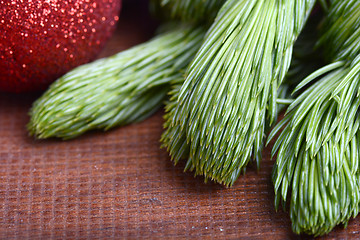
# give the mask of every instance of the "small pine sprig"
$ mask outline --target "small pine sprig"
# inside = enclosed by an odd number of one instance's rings
[[[205,23],[212,23],[216,16],[219,10],[226,0],[150,0],[150,7],[155,16],[159,16],[164,19],[169,20],[175,20],[185,22],[189,22],[194,24]]]
[[[326,58],[334,62],[316,71],[303,80],[296,89],[296,92],[322,75],[323,77],[295,99],[288,109],[286,116],[274,129],[270,135],[269,140],[282,129],[281,133],[275,143],[272,152],[273,156],[277,155],[273,171],[273,178],[275,193],[275,204],[277,208],[281,201],[284,205],[290,197],[290,215],[293,231],[298,234],[305,233],[317,236],[327,234],[337,225],[342,223],[346,226],[349,219],[356,216],[359,212],[360,194],[360,181],[359,163],[360,150],[358,146],[360,139],[360,97],[360,35],[360,2],[351,0],[333,0],[330,5],[327,16],[323,25],[323,34],[318,46],[324,46]],[[291,190],[291,196],[287,196]]]
[[[175,112],[171,118],[171,123],[166,125],[167,129],[163,138],[163,144],[168,150],[174,162],[178,162],[182,158],[188,159],[186,167],[194,170],[196,175],[203,175],[207,179],[211,179],[228,186],[232,185],[244,169],[251,158],[255,158],[259,167],[266,125],[274,120],[276,116],[277,95],[278,87],[284,79],[290,64],[293,46],[295,40],[301,31],[314,4],[312,0],[291,1],[239,0],[228,0],[224,5],[207,35],[205,41],[194,60],[188,69],[186,79],[180,91]],[[188,150],[184,150],[184,138],[189,146]]]
[[[30,134],[40,138],[46,138],[55,137],[65,139],[73,138],[93,129],[102,129],[107,130],[116,126],[120,126],[140,121],[149,116],[161,106],[170,88],[170,83],[175,79],[181,78],[185,69],[196,53],[200,46],[205,33],[204,29],[186,25],[180,25],[165,33],[161,34],[148,42],[139,45],[110,57],[106,58],[78,67],[59,79],[34,103],[30,113],[30,120],[28,127]]]
[[[289,108],[290,112],[286,116],[273,131],[270,138],[282,127],[284,128],[273,147],[273,156],[277,153],[276,163],[273,170],[273,179],[276,196],[274,205],[278,207],[279,203],[287,201],[288,193],[291,189],[290,204],[290,214],[293,231],[298,234],[303,233],[314,235],[322,235],[328,233],[337,225],[341,223],[346,224],[351,216],[356,216],[358,212],[360,186],[358,180],[360,176],[358,169],[359,165],[358,160],[360,152],[358,147],[359,137],[359,100],[357,96],[359,92],[352,91],[360,86],[360,71],[356,72],[357,78],[350,78],[355,69],[359,69],[360,65],[358,59],[351,67],[344,67],[341,61],[327,67],[336,68],[298,97]],[[338,93],[334,99],[331,91],[335,91],[338,84],[350,80],[343,90]],[[340,99],[348,98],[350,102],[347,110],[340,114],[340,108],[343,103]]]
[[[317,69],[317,67],[322,60],[319,56],[319,52],[315,50],[315,46],[317,38],[316,30],[320,20],[316,17],[314,18],[310,18],[305,28],[294,44],[294,50],[289,70],[283,83],[279,87],[277,97],[278,95],[278,100],[277,115],[284,109],[286,105],[292,102],[291,98],[292,96],[291,92],[302,79]],[[177,164],[180,159],[187,159],[189,155],[189,146],[187,143],[185,134],[183,135],[180,127],[171,127],[172,120],[175,114],[179,93],[184,82],[184,78],[182,78],[172,82],[172,89],[169,93],[170,97],[168,101],[166,101],[164,120],[164,132],[162,135],[161,142],[163,143],[162,147],[168,147],[170,142],[174,144],[172,147],[167,149],[170,153],[175,165]],[[195,166],[191,165],[191,161],[188,161],[185,170],[193,171]]]

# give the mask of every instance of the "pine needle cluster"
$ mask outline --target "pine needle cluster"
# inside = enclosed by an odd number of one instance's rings
[[[273,179],[276,196],[275,203],[277,207],[281,201],[285,206],[290,190],[290,213],[293,231],[297,233],[305,233],[318,236],[328,233],[337,225],[342,223],[346,226],[349,219],[356,216],[359,211],[360,195],[359,150],[360,133],[359,129],[360,123],[360,46],[360,2],[349,0],[335,0],[330,2],[326,14],[326,18],[322,26],[322,36],[318,44],[324,49],[325,57],[330,64],[316,71],[303,80],[295,90],[298,91],[320,77],[317,81],[295,99],[288,109],[285,117],[275,128],[270,136],[270,139],[281,130],[280,134],[273,148],[273,156],[277,155],[273,173]]]
[[[266,125],[273,122],[276,116],[277,108],[277,91],[287,72],[291,61],[293,45],[303,27],[314,4],[313,0],[288,1],[244,0],[228,0],[221,9],[214,23],[205,37],[205,41],[187,71],[185,83],[182,85],[174,111],[168,119],[167,128],[162,138],[163,144],[168,150],[174,163],[183,158],[187,160],[186,168],[194,170],[196,175],[203,175],[206,179],[210,179],[231,187],[251,158],[254,158],[259,167]]]
[[[28,125],[29,132],[39,138],[56,137],[66,139],[74,138],[92,129],[102,129],[107,130],[116,126],[120,126],[143,120],[161,107],[171,87],[171,82],[183,78],[184,71],[200,47],[205,33],[204,28],[178,24],[175,28],[154,38],[150,41],[114,55],[79,67],[60,78],[34,103],[30,113],[31,119]]]

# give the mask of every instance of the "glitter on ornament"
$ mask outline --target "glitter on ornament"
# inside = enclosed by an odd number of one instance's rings
[[[0,0],[0,91],[17,92],[25,92],[45,89],[50,83],[76,66],[86,63],[94,59],[112,33],[119,18],[117,15],[121,6],[121,0],[15,0]]]

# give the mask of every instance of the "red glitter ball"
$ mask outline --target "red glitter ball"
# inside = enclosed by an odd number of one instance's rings
[[[93,60],[100,51],[106,41],[111,35],[115,27],[122,0],[0,0],[0,91],[15,92],[25,92],[43,90],[53,81],[75,67]]]

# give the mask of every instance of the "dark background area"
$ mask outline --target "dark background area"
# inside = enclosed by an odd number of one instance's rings
[[[58,140],[38,141],[28,136],[25,126],[29,119],[27,113],[38,94],[18,95],[0,94],[0,239],[49,238],[81,238],[85,239],[102,238],[185,238],[190,237],[234,239],[292,239],[301,238],[292,233],[288,213],[283,211],[275,212],[273,205],[273,187],[270,179],[273,162],[270,158],[271,145],[265,149],[263,162],[259,172],[253,165],[249,167],[246,175],[241,177],[231,189],[212,183],[205,184],[201,177],[194,178],[192,173],[183,173],[184,163],[174,167],[165,151],[161,149],[159,141],[162,130],[162,110],[142,123],[116,129],[106,133],[93,132],[71,141],[66,142]],[[146,0],[126,0],[117,30],[100,57],[108,56],[149,39],[156,28],[156,21],[151,20],[147,12]],[[334,239],[359,238],[360,227],[356,219],[351,221],[346,231],[340,226],[324,239]]]

